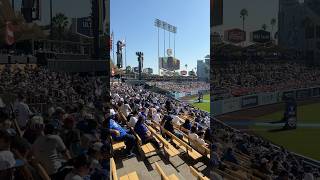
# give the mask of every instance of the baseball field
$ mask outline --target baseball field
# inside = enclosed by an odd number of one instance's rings
[[[320,140],[318,139],[320,136],[320,103],[314,103],[310,104],[298,106],[298,114],[297,112],[298,126],[296,130],[290,130],[282,131],[280,127],[270,126],[266,123],[264,126],[264,123],[257,123],[250,126],[254,133],[263,137],[269,140],[274,143],[285,147],[291,151],[295,152],[302,155],[313,158],[313,159],[320,160]],[[269,114],[257,117],[257,122],[269,122],[282,119],[283,113],[283,109]]]
[[[245,127],[243,126],[239,128],[267,139],[275,144],[279,145],[284,147],[290,151],[309,157],[313,159],[320,160],[320,140],[318,139],[320,136],[320,103],[312,102],[313,103],[307,102],[309,103],[303,103],[298,105],[297,120],[298,118],[298,125],[297,129],[293,130],[282,130],[282,124],[275,124],[273,125],[269,123],[273,121],[281,120],[283,114],[284,104],[279,104],[273,105],[260,107],[248,110],[241,111],[224,115],[218,118],[227,122],[240,120],[239,122],[247,124]],[[201,109],[210,112],[210,95],[206,94],[202,103],[198,103],[197,97],[193,97],[192,102],[193,105]]]
[[[205,94],[203,97],[203,101],[199,103],[198,102],[198,97],[196,97],[192,98],[192,105],[199,108],[200,109],[205,111],[210,112],[210,94]]]

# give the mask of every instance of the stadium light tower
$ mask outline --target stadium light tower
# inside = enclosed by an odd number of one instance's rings
[[[139,80],[141,80],[141,74],[143,66],[143,60],[144,60],[143,56],[143,52],[136,52],[136,54],[138,57],[138,61],[139,65],[138,66],[139,76]]]
[[[155,27],[157,27],[158,33],[158,72],[160,76],[160,57],[159,44],[160,46],[159,41],[159,30],[162,29],[164,30],[164,58],[165,56],[165,31],[168,31],[169,33],[169,49],[170,47],[170,33],[173,33],[174,35],[174,58],[175,56],[175,36],[177,32],[177,27],[170,24],[164,21],[157,19],[156,18],[154,23]]]

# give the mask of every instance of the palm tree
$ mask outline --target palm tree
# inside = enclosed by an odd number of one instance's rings
[[[273,33],[274,27],[275,26],[277,21],[276,20],[275,18],[272,18],[270,24],[271,24],[272,32],[271,31],[273,37]]]
[[[58,13],[57,15],[52,18],[52,22],[53,30],[57,35],[59,40],[61,40],[64,33],[67,27],[69,22],[68,23],[68,18],[62,13]]]
[[[302,20],[301,25],[304,29],[305,33],[305,37],[304,37],[306,45],[305,48],[305,55],[306,57],[309,49],[310,38],[309,37],[309,33],[312,32],[314,33],[314,31],[308,31],[313,28],[314,28],[314,23],[310,17],[306,17]]]
[[[260,27],[264,30],[266,30],[268,26],[265,24],[264,24]]]
[[[243,28],[243,32],[245,30],[244,26],[245,28],[245,22],[246,18],[248,15],[248,10],[244,8],[244,10],[243,8],[240,12],[240,18],[242,18]]]

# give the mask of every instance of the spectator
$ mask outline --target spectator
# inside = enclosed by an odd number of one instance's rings
[[[191,130],[191,125],[192,127],[190,120],[188,119],[186,119],[184,123],[182,125],[183,128],[187,130]]]
[[[227,161],[237,164],[239,164],[239,162],[235,156],[232,148],[228,148],[221,159],[223,160],[221,161]]]
[[[11,180],[15,179],[15,173],[14,169],[20,167],[24,165],[24,162],[21,160],[16,160],[14,157],[13,153],[7,150],[4,150],[0,151],[0,179],[7,180]]]
[[[78,129],[75,129],[75,118],[69,115],[68,117],[64,119],[63,128],[60,134],[60,136],[62,139],[68,150],[69,148],[71,157],[75,157],[79,155],[80,155],[81,151],[80,138],[80,133]]]
[[[65,180],[83,180],[85,176],[87,176],[89,174],[90,166],[90,161],[87,155],[81,155],[77,157],[76,157],[73,162],[74,169],[68,174],[66,175]]]
[[[17,101],[14,106],[15,115],[16,115],[17,122],[21,130],[23,130],[25,129],[28,122],[32,113],[28,106],[25,102],[25,97],[21,94],[19,94]]]
[[[117,141],[125,141],[126,147],[126,154],[128,157],[135,156],[135,155],[132,151],[134,147],[136,144],[136,140],[134,136],[128,133],[126,129],[123,128],[117,123],[112,119],[110,119],[109,124],[110,133],[111,133],[113,139]]]
[[[173,120],[172,122],[172,117],[170,116],[165,116],[167,117],[163,119],[166,119],[164,125],[164,129],[165,129],[176,136],[180,139],[184,138],[183,137],[183,134],[180,132],[174,129]]]
[[[127,101],[123,101],[125,102],[121,102],[120,108],[120,112],[126,117],[132,112],[132,110]]]
[[[159,144],[152,135],[150,131],[147,128],[144,123],[145,123],[145,117],[143,116],[139,116],[138,120],[135,126],[134,130],[138,135],[141,139],[143,144],[151,143],[152,144],[157,148],[155,149],[160,149],[160,145]]]
[[[23,137],[28,140],[29,143],[31,144],[35,143],[34,142],[41,134],[43,132],[44,126],[43,118],[40,116],[35,116],[31,118],[30,122],[29,122],[25,132],[24,131]]]
[[[131,115],[130,119],[128,123],[128,126],[134,128],[137,121],[138,121],[137,117],[138,119],[138,112],[137,111],[133,111],[132,113],[132,117]]]
[[[61,166],[62,164],[62,159],[60,159],[60,154],[64,155],[64,159],[68,160],[71,158],[67,149],[61,138],[57,135],[56,136],[57,131],[57,127],[55,125],[51,124],[47,124],[45,127],[43,136],[39,136],[36,140],[32,146],[32,151],[35,156],[40,162],[44,167],[50,176],[54,179],[55,174]]]

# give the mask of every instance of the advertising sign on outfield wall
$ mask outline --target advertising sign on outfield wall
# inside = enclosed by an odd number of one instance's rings
[[[296,93],[296,97],[297,99],[301,99],[310,98],[311,96],[311,92],[312,94],[311,90],[313,89],[305,89],[301,90],[298,90]]]
[[[243,97],[242,99],[241,106],[242,108],[246,108],[253,107],[258,105],[258,96],[254,95],[256,96],[251,96]]]
[[[246,40],[246,32],[240,29],[236,28],[234,29],[226,30],[224,33],[224,37],[225,41],[233,43],[240,43]]]
[[[278,101],[278,97],[277,93],[261,93],[263,94],[259,94],[259,104],[270,104],[277,103]]]
[[[270,32],[263,30],[259,30],[257,31],[251,32],[250,36],[250,40],[253,42],[262,43],[266,43],[270,41],[271,40],[271,36]]]
[[[236,111],[241,109],[240,98],[241,97],[236,97],[234,98],[224,99],[223,102],[223,111],[224,113],[229,112],[231,112]]]
[[[318,97],[320,94],[320,88],[313,88],[312,91],[312,96],[314,97]]]
[[[285,91],[284,93],[283,91],[282,98],[285,97],[291,97],[296,98],[296,94],[295,91]]]

